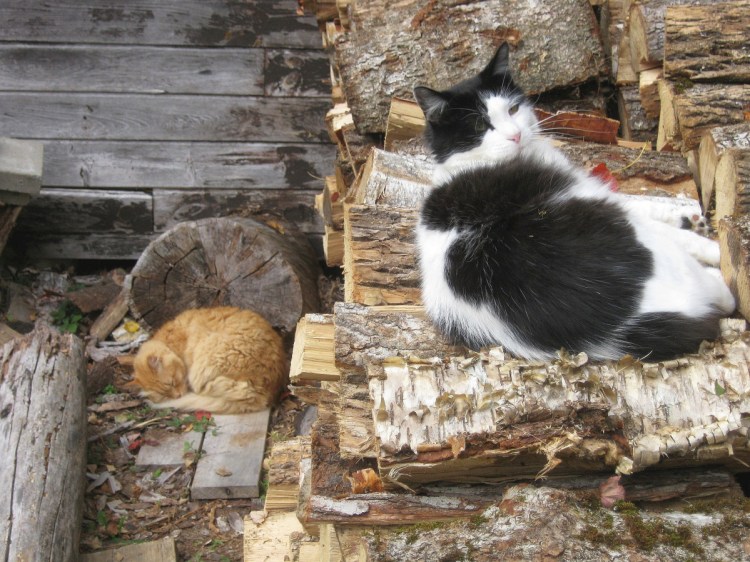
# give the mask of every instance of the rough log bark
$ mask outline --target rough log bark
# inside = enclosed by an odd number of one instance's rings
[[[305,239],[288,232],[282,234],[268,226],[247,218],[234,217],[199,220],[181,223],[152,242],[146,249],[131,272],[130,309],[149,328],[156,329],[183,310],[209,306],[230,305],[254,310],[266,318],[271,324],[288,332],[292,331],[303,314],[317,310],[318,304],[317,281],[317,265],[313,251]]]
[[[414,232],[417,222],[417,210],[381,205],[346,205],[345,210],[344,268],[345,278],[344,288],[346,301],[370,305],[395,304],[412,304],[420,302],[419,274],[415,262]]]
[[[740,124],[726,127],[717,127],[707,132],[702,136],[699,147],[699,161],[701,200],[705,211],[711,207],[711,202],[715,192],[715,185],[716,167],[722,154],[729,148],[750,148],[750,123],[745,122]]]
[[[730,148],[723,153],[718,162],[715,175],[716,197],[716,206],[715,217],[720,220],[726,216],[740,216],[750,213],[750,148]]]
[[[718,229],[721,252],[721,271],[726,282],[737,300],[737,309],[746,319],[750,319],[750,216],[745,215],[738,217],[727,217],[720,220]]]
[[[746,83],[750,82],[750,47],[748,43],[748,30],[750,26],[750,1],[742,0],[707,6],[676,6],[667,8],[665,17],[664,60],[664,73],[666,78],[674,80],[685,79],[695,82],[723,82]]]
[[[37,561],[48,560],[74,561],[79,559],[79,544],[85,482],[86,442],[86,371],[83,341],[71,335],[62,336],[39,324],[31,334],[13,341],[0,349],[0,448],[3,452],[3,461],[0,465],[0,487],[3,491],[0,501],[0,559]]]
[[[707,4],[720,4],[722,0],[645,0],[631,6],[629,16],[629,33],[632,67],[637,72],[660,65],[664,59],[664,52],[665,28],[664,22],[666,10],[669,6]]]
[[[658,68],[642,71],[639,76],[639,94],[642,106],[647,118],[658,120],[660,113],[660,102],[658,88],[658,81],[663,78],[663,70]]]
[[[674,509],[638,510],[629,513],[604,509],[591,502],[590,496],[572,491],[558,490],[547,486],[537,487],[522,484],[510,487],[502,498],[483,508],[475,517],[427,525],[402,526],[377,529],[336,525],[341,551],[346,562],[383,562],[395,560],[464,560],[480,561],[507,560],[551,561],[556,560],[572,561],[625,559],[646,562],[698,559],[715,561],[744,559],[750,542],[740,536],[733,540],[720,533],[706,533],[706,524],[712,525],[726,516],[727,520],[746,520],[742,509],[736,505],[709,515],[705,513],[688,513]],[[670,535],[683,537],[678,541],[670,540]]]
[[[621,86],[618,91],[617,97],[618,107],[621,124],[621,134],[624,139],[636,141],[646,141],[650,142],[655,139],[658,128],[658,120],[648,116],[641,102],[639,86],[635,85]]]
[[[739,417],[749,404],[742,391],[750,381],[750,347],[744,340],[745,321],[726,322],[724,340],[705,346],[701,353],[653,365],[626,358],[618,362],[589,362],[584,355],[571,357],[562,352],[560,360],[549,363],[523,362],[505,355],[499,347],[477,353],[447,345],[423,316],[393,310],[389,307],[367,307],[338,303],[335,310],[337,364],[343,372],[367,375],[374,426],[372,437],[383,478],[404,482],[444,480],[465,481],[480,477],[533,477],[540,473],[617,469],[622,473],[634,472],[659,463],[684,463],[733,462],[732,455],[745,459],[750,454]],[[345,415],[341,417],[342,430],[350,424]]]
[[[531,94],[562,86],[577,84],[607,73],[592,8],[585,0],[564,0],[553,5],[522,0],[510,2],[495,0],[487,2],[438,0],[427,5],[413,0],[396,4],[380,0],[376,2],[355,2],[352,6],[352,31],[336,40],[336,58],[347,100],[359,131],[365,133],[383,133],[391,97],[409,95],[413,87],[420,84],[442,88],[475,74],[485,66],[501,42],[506,41],[519,48],[511,55],[511,66],[521,86]]]
[[[659,81],[659,89],[661,104],[661,111],[657,149],[669,146],[686,152],[698,148],[702,134],[711,128],[741,123],[747,120],[748,110],[750,106],[750,85],[697,84],[681,91],[667,81]]]
[[[303,458],[310,458],[310,438],[303,436],[299,436],[291,439],[274,443],[268,457],[268,486],[264,508],[267,512],[280,511],[293,511],[297,508],[299,492],[300,472],[300,465]]]

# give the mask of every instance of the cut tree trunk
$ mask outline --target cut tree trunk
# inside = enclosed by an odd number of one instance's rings
[[[71,335],[60,335],[40,323],[32,333],[0,348],[0,448],[3,452],[3,461],[0,465],[0,553],[1,560],[56,560],[72,562],[79,559],[79,546],[85,482],[86,442],[86,367],[83,341]]]
[[[720,157],[728,148],[743,148],[750,149],[750,123],[745,122],[740,124],[726,127],[717,127],[707,132],[702,136],[699,147],[699,163],[701,198],[704,210],[708,210],[711,206],[711,201],[714,195],[716,168]]]
[[[665,17],[664,62],[664,71],[665,77],[672,80],[685,79],[695,82],[723,82],[746,83],[750,82],[750,45],[748,45],[750,24],[750,1],[742,0],[715,5],[705,6],[676,6],[667,8]]]
[[[750,215],[745,215],[738,217],[725,217],[719,221],[719,241],[721,249],[721,270],[724,278],[736,298],[738,310],[746,319],[750,319]]]
[[[663,71],[659,68],[642,71],[639,76],[639,93],[641,104],[646,115],[649,118],[658,120],[660,113],[660,103],[658,87],[658,81],[663,78]]]
[[[131,273],[130,309],[149,329],[156,329],[185,309],[227,305],[254,310],[276,327],[291,333],[302,314],[318,310],[317,276],[318,270],[313,251],[305,238],[286,231],[282,234],[270,227],[248,218],[232,217],[206,219],[181,223],[152,242],[143,253]]]
[[[740,419],[749,399],[740,393],[750,382],[747,362],[750,357],[750,346],[744,340],[745,321],[726,321],[723,339],[705,347],[701,353],[651,365],[626,358],[618,362],[591,362],[582,354],[572,357],[561,351],[560,359],[550,362],[530,362],[512,358],[498,348],[475,352],[449,346],[422,315],[414,314],[406,307],[366,307],[338,302],[335,311],[337,365],[343,373],[366,374],[359,384],[369,387],[372,430],[370,449],[360,451],[361,457],[377,456],[383,480],[415,483],[441,480],[463,482],[478,478],[532,478],[553,471],[556,475],[602,470],[631,473],[656,464],[683,465],[725,462],[734,464],[733,455],[745,461],[750,454]],[[341,402],[340,429],[363,424],[347,417],[346,402]],[[360,408],[353,414],[360,419],[368,408]]]
[[[564,0],[550,4],[524,0],[504,1],[498,0],[484,1],[472,0],[458,3],[447,0],[437,0],[426,5],[414,1],[397,3],[380,1],[354,2],[351,7],[352,30],[336,40],[336,59],[347,101],[358,129],[363,133],[384,133],[391,97],[409,97],[414,86],[424,85],[443,89],[477,73],[488,63],[498,46],[505,40],[518,49],[511,54],[511,67],[521,87],[531,94],[559,87],[578,84],[607,73],[593,10],[587,0]],[[564,24],[565,33],[559,33]]]
[[[347,194],[346,201],[353,204],[386,205],[398,207],[416,207],[424,198],[426,194],[431,188],[431,179],[433,167],[433,163],[425,159],[407,156],[376,149],[371,149],[361,175],[357,183]]]
[[[741,216],[750,213],[750,149],[730,148],[723,153],[718,162],[715,175],[716,197],[716,208],[715,217],[719,220],[727,216]]]

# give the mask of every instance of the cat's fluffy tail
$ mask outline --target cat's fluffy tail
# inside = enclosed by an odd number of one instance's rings
[[[678,313],[648,313],[640,316],[628,327],[624,335],[626,340],[625,351],[635,357],[649,362],[670,359],[683,354],[697,352],[702,341],[716,339],[719,335],[719,315],[702,318],[694,318]]]
[[[216,414],[235,414],[251,412],[262,410],[268,407],[267,403],[260,399],[252,400],[247,399],[240,401],[193,393],[189,393],[180,397],[160,402],[149,402],[150,406],[154,408],[172,408],[185,411],[191,411],[204,410]]]

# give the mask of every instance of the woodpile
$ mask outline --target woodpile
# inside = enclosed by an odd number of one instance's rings
[[[721,220],[722,270],[740,299],[740,311],[748,318],[750,243],[745,191],[748,185],[747,125],[715,129],[745,120],[748,106],[742,55],[736,68],[715,48],[723,73],[701,73],[707,65],[688,50],[690,31],[709,43],[727,17],[732,29],[747,29],[744,1],[709,8],[669,5],[686,2],[566,1],[563,14],[586,13],[569,35],[531,26],[528,22],[549,21],[522,2],[398,2],[331,1],[302,3],[317,12],[324,43],[331,53],[334,107],[326,120],[339,157],[315,204],[325,223],[328,263],[344,267],[345,301],[336,304],[332,315],[308,315],[298,324],[290,378],[293,393],[319,409],[309,444],[309,459],[301,461],[297,515],[308,531],[318,528],[321,542],[305,550],[310,560],[440,559],[452,552],[455,559],[492,560],[499,549],[523,559],[580,559],[581,553],[602,548],[584,537],[572,490],[583,491],[604,506],[612,478],[622,489],[618,499],[648,503],[687,497],[699,488],[710,497],[741,494],[733,476],[750,462],[747,425],[750,348],[746,320],[738,316],[723,322],[721,340],[704,344],[698,353],[662,363],[645,363],[626,357],[617,362],[595,362],[563,352],[547,363],[520,360],[497,348],[474,351],[448,344],[428,322],[421,306],[413,236],[420,204],[430,187],[432,164],[420,140],[423,118],[409,91],[418,83],[442,87],[477,71],[500,41],[514,46],[510,64],[523,65],[527,91],[541,94],[542,109],[556,115],[574,137],[596,129],[598,142],[568,140],[560,146],[570,159],[591,170],[603,163],[615,177],[618,190],[643,206],[686,205],[699,216],[712,198],[699,190],[710,182],[717,201],[735,217]],[[597,80],[621,99],[618,137],[607,116],[587,92],[589,82]],[[538,53],[581,59],[569,47],[572,42],[588,51],[587,64],[564,76],[546,72],[544,64],[561,64]],[[511,531],[490,530],[489,521],[505,517],[526,523]],[[711,556],[742,556],[736,545],[711,545]],[[528,521],[553,521],[562,510],[568,519],[555,531]],[[685,556],[684,549],[662,545],[661,560]],[[702,145],[714,164],[710,179],[703,179]],[[631,530],[624,530],[626,549],[640,544]],[[537,33],[551,40],[544,48],[534,46]],[[489,19],[480,3],[504,16]],[[745,54],[747,46],[731,43],[727,48]],[[545,487],[517,485],[544,479]],[[574,88],[581,98],[565,106]],[[528,508],[518,496],[535,497]],[[525,67],[533,55],[539,66]]]

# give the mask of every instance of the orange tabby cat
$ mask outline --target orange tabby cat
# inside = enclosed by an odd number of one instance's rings
[[[135,358],[133,383],[142,388],[142,394],[156,407],[168,407],[186,410],[206,410],[217,414],[240,413],[261,410],[272,404],[285,382],[286,364],[282,340],[267,321],[254,312],[234,307],[215,307],[184,311],[174,319],[164,324],[141,348]]]

